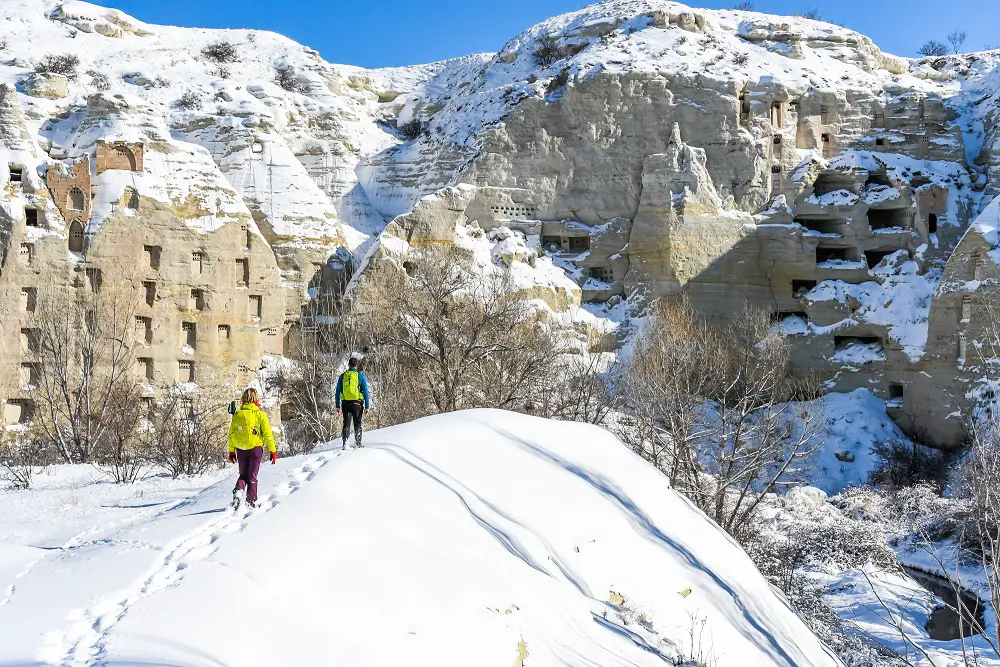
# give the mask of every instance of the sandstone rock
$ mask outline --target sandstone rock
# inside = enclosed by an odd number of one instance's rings
[[[155,34],[148,26],[120,11],[81,3],[66,3],[58,6],[49,13],[49,18],[74,27],[82,32],[99,34],[106,37],[115,38],[120,38],[127,34],[138,36],[149,36]]]
[[[67,77],[59,74],[49,73],[32,73],[27,79],[25,83],[25,93],[31,96],[48,99],[60,99],[65,98],[68,94],[68,81]]]
[[[905,74],[909,69],[909,63],[906,59],[879,52],[878,64],[880,69],[883,69],[893,74]]]
[[[454,243],[456,225],[464,218],[464,213],[475,193],[475,188],[468,186],[459,186],[446,189],[421,199],[411,213],[395,218],[386,229],[386,233],[404,240],[413,245],[430,244],[448,245]]]
[[[706,155],[704,150],[689,146],[682,141],[679,127],[675,123],[667,153],[648,156],[643,165],[641,202],[632,224],[628,247],[628,255],[631,269],[627,281],[632,285],[641,282],[655,286],[656,293],[665,294],[677,291],[693,278],[699,275],[717,259],[748,234],[750,215],[726,213],[706,167]]]

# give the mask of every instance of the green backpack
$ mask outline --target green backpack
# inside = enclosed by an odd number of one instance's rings
[[[355,370],[349,370],[344,373],[342,381],[342,400],[351,401],[361,401],[364,397],[360,388],[360,381],[359,372]]]

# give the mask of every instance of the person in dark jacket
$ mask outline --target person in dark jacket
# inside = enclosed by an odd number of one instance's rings
[[[356,447],[362,447],[362,418],[370,407],[370,396],[366,375],[358,369],[358,360],[353,357],[349,361],[349,368],[338,379],[335,398],[337,413],[343,415],[342,439],[345,450],[353,421]]]

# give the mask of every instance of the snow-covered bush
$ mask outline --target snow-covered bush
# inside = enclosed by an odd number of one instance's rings
[[[418,138],[427,132],[428,128],[427,123],[426,123],[420,119],[415,118],[398,126],[399,133],[406,139],[411,141]]]
[[[175,102],[175,106],[181,109],[188,110],[192,110],[200,108],[201,104],[201,96],[191,89],[182,95]]]
[[[225,40],[219,40],[209,44],[202,49],[201,53],[207,59],[217,64],[232,63],[239,61],[238,49],[235,44]]]
[[[109,90],[111,86],[109,78],[103,73],[96,70],[88,70],[87,74],[91,79],[91,85],[95,90],[104,91]]]
[[[59,74],[71,79],[75,78],[80,61],[79,57],[73,54],[48,54],[35,64],[34,70],[38,73]]]
[[[308,87],[303,81],[298,78],[296,70],[290,66],[281,67],[276,70],[274,80],[276,84],[286,91],[300,93],[304,93]]]

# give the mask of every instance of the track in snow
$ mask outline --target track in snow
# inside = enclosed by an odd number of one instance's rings
[[[165,555],[150,575],[121,594],[99,599],[89,607],[69,614],[68,627],[62,630],[45,664],[62,667],[82,667],[99,664],[106,651],[106,642],[112,630],[128,613],[132,607],[149,597],[181,581],[188,567],[211,556],[217,549],[216,543],[228,533],[240,532],[247,527],[251,515],[268,512],[280,503],[282,498],[292,494],[315,476],[316,471],[341,454],[340,450],[315,455],[304,465],[290,472],[290,479],[280,484],[272,496],[263,496],[256,510],[242,509],[233,513],[225,510],[222,517],[201,525],[183,536],[166,550]]]

